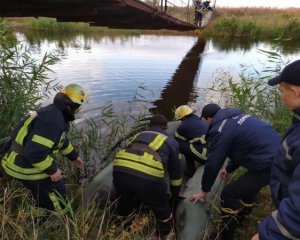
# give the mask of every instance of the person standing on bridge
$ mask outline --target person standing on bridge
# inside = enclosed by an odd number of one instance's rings
[[[271,172],[270,184],[272,196],[277,210],[273,212],[259,224],[259,234],[252,238],[254,240],[265,240],[274,239],[278,240],[295,239],[300,239],[300,137],[300,59],[291,63],[284,68],[280,75],[269,80],[268,83],[271,87],[279,84],[279,90],[281,94],[281,100],[286,105],[289,110],[293,111],[294,117],[291,125],[283,139],[282,144],[276,156]]]
[[[217,104],[207,104],[202,111],[202,117],[209,127],[206,137],[208,147],[207,160],[202,179],[202,193],[191,195],[190,200],[195,203],[202,198],[206,198],[208,192],[210,192],[212,186],[227,157],[229,157],[230,161],[227,166],[220,171],[221,178],[225,178],[227,174],[232,172],[241,166],[248,170],[247,172],[239,177],[236,181],[231,182],[225,186],[221,194],[222,229],[220,239],[225,240],[233,240],[235,230],[238,224],[246,215],[250,214],[254,205],[255,197],[262,187],[266,186],[269,182],[270,168],[280,143],[280,138],[273,128],[269,125],[249,115],[244,115],[240,109],[227,108],[221,109]]]
[[[176,109],[175,114],[175,120],[182,120],[176,132],[175,133],[175,137],[178,143],[180,148],[180,152],[184,154],[186,158],[186,163],[187,167],[186,172],[187,177],[192,177],[196,170],[195,161],[204,165],[206,161],[206,152],[207,152],[205,139],[205,135],[208,129],[207,125],[201,118],[196,115],[190,107],[186,105],[182,105]]]
[[[211,0],[208,0],[201,3],[201,0],[196,0],[194,1],[195,5],[195,22],[200,28],[202,22],[203,14],[207,11],[213,11],[213,9],[210,5]]]
[[[120,197],[118,201],[117,211],[121,216],[126,217],[132,213],[136,200],[140,200],[147,204],[152,210],[157,220],[157,228],[159,236],[166,236],[171,232],[173,224],[173,218],[167,192],[167,185],[164,179],[165,171],[168,171],[170,179],[170,189],[173,196],[178,196],[182,181],[182,170],[179,158],[179,151],[177,142],[166,133],[167,125],[167,119],[161,115],[155,115],[150,120],[149,129],[136,134],[129,143],[126,149],[119,151],[116,155],[113,164],[113,182]]]
[[[82,169],[85,165],[71,144],[66,136],[69,129],[69,123],[75,119],[74,115],[78,112],[83,103],[87,102],[87,94],[85,89],[81,86],[77,84],[71,84],[66,86],[63,90],[55,95],[53,104],[44,107],[26,117],[17,125],[12,134],[12,142],[8,151],[2,159],[2,166],[6,174],[22,182],[23,185],[31,191],[35,201],[36,206],[42,208],[63,213],[65,207],[62,200],[66,200],[66,188],[62,178],[62,173],[57,164],[52,156],[53,153],[59,152],[73,162],[76,167]]]

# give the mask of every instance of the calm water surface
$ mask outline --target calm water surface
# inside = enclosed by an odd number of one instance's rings
[[[208,88],[212,85],[213,81],[220,71],[227,71],[234,77],[238,76],[241,71],[240,64],[251,65],[260,71],[266,60],[266,56],[259,53],[258,49],[271,50],[271,45],[267,43],[238,41],[211,40],[205,41],[193,36],[164,36],[160,35],[120,36],[103,35],[59,34],[45,35],[41,33],[18,33],[18,38],[33,48],[37,49],[38,55],[47,51],[57,51],[61,57],[61,61],[53,67],[54,73],[50,73],[49,77],[63,84],[76,82],[84,85],[89,91],[90,99],[83,111],[84,116],[94,116],[99,114],[99,107],[104,106],[109,102],[113,103],[115,111],[120,112],[132,107],[138,111],[141,105],[129,103],[135,96],[148,102],[148,106],[154,111],[165,114],[168,118],[172,120],[172,107],[193,102],[204,103],[207,99]],[[284,56],[292,60],[300,58],[300,43],[294,43],[283,46]]]

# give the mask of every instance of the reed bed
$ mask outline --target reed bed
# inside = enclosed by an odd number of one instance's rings
[[[299,39],[300,33],[300,9],[293,8],[284,10],[268,8],[242,8],[236,9],[225,8],[221,9],[217,9],[215,18],[207,28],[205,31],[205,35],[212,37],[221,37],[230,38],[234,37],[245,38],[258,39],[262,40],[278,38],[282,37],[295,39]]]

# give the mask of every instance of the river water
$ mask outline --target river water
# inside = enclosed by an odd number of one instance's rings
[[[52,67],[53,73],[49,73],[50,78],[64,85],[70,83],[80,83],[89,91],[89,101],[83,110],[83,116],[96,116],[99,112],[99,108],[112,102],[115,112],[121,112],[131,108],[139,112],[141,106],[138,101],[132,102],[133,98],[148,102],[147,106],[151,111],[162,113],[172,120],[174,107],[184,104],[198,103],[203,104],[207,100],[208,88],[212,86],[214,79],[224,70],[237,79],[241,71],[241,65],[249,65],[260,71],[263,67],[267,60],[267,56],[258,52],[258,48],[268,51],[272,49],[271,43],[261,42],[251,42],[243,40],[205,40],[192,36],[160,35],[141,35],[131,36],[127,35],[97,34],[54,33],[48,34],[34,32],[36,33],[17,33],[18,39],[36,50],[39,57],[43,52],[56,51],[61,59],[59,63]],[[290,42],[281,47],[284,59],[296,60],[300,58],[300,43]]]

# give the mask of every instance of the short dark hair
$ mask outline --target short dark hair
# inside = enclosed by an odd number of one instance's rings
[[[280,82],[284,82],[293,85],[300,86],[300,60],[297,60],[287,65],[282,71],[279,75],[269,80],[268,83],[270,86],[274,86],[280,83]]]
[[[161,127],[163,129],[167,129],[167,125],[168,121],[163,115],[159,114],[157,114],[150,118],[150,121],[149,126],[152,127]]]
[[[201,117],[204,118],[209,118],[207,117],[213,118],[217,112],[221,109],[219,105],[213,103],[209,103],[211,104],[208,104],[203,107]]]

